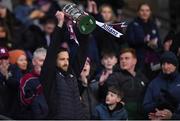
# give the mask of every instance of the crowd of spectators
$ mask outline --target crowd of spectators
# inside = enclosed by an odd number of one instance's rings
[[[159,39],[162,38],[158,31],[158,28],[152,16],[151,6],[147,3],[140,4],[137,9],[137,15],[132,21],[128,23],[126,28],[121,27],[122,9],[125,4],[123,0],[114,1],[110,2],[105,0],[82,0],[78,1],[64,0],[20,0],[16,1],[10,0],[0,0],[0,119],[64,119],[69,120],[77,119],[114,120],[127,120],[148,119],[152,120],[175,119],[180,119],[180,76],[179,72],[180,68],[179,64],[180,60],[180,32],[175,32],[167,29],[167,35],[163,40]],[[61,11],[64,5],[70,3],[75,3],[88,14],[93,16],[96,20],[107,24],[123,34],[119,39],[97,26],[95,30],[89,34],[81,34],[78,29],[77,25],[65,14]]]

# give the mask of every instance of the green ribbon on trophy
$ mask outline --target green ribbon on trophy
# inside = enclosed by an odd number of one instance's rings
[[[73,19],[73,22],[76,22],[80,32],[83,34],[88,34],[92,32],[96,27],[96,25],[97,25],[109,33],[116,37],[120,38],[121,34],[122,36],[123,34],[119,32],[112,27],[104,23],[97,21],[96,21],[94,17],[90,15],[88,15],[83,11],[78,8],[77,5],[72,3],[73,4],[68,4],[63,8],[63,12],[67,15]]]

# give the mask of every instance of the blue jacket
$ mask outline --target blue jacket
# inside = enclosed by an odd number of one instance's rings
[[[136,18],[128,25],[127,30],[127,38],[129,46],[135,49],[137,54],[139,65],[137,66],[143,67],[144,63],[148,63],[153,62],[157,63],[159,60],[159,55],[157,54],[157,50],[158,52],[161,45],[159,36],[158,31],[156,24],[152,21],[147,21],[149,22],[145,23],[139,18]],[[150,39],[158,38],[158,49],[154,49],[154,50],[147,46],[147,43],[144,42],[144,39],[147,35],[148,34],[150,35]]]
[[[141,47],[141,48],[145,46],[144,39],[147,34],[151,35],[150,36],[150,39],[156,38],[156,36],[159,40],[159,36],[158,31],[156,24],[152,21],[147,21],[149,22],[145,23],[139,18],[134,19],[128,26],[127,31],[127,33],[128,41],[130,45],[136,48]]]
[[[180,119],[180,95],[179,97],[180,91],[180,74],[176,72],[170,76],[165,75],[161,73],[153,80],[152,80],[147,89],[146,92],[144,99],[143,105],[145,110],[147,113],[155,111],[155,108],[162,109],[164,108],[165,109],[169,108],[173,113],[173,115],[172,119]],[[165,91],[169,93],[163,94],[165,92],[162,90],[167,90]],[[173,110],[171,109],[176,108]]]
[[[126,110],[122,107],[119,108],[113,111],[112,112],[111,114],[110,111],[109,111],[107,106],[103,104],[99,104],[101,105],[96,106],[95,111],[93,114],[93,118],[95,119],[106,120],[126,120],[128,119],[128,115]]]
[[[33,20],[29,18],[29,16],[34,9],[35,11],[36,7],[34,6],[30,7],[24,4],[20,5],[18,5],[15,9],[14,13],[16,18],[22,22],[24,24],[28,26],[33,24]]]

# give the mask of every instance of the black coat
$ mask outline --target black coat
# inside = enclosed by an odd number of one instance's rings
[[[19,113],[19,98],[18,96],[19,90],[18,91],[19,86],[19,81],[22,76],[22,74],[20,70],[15,66],[14,65],[10,65],[8,69],[9,77],[8,79],[4,78],[6,77],[4,76],[0,73],[0,115],[2,115],[13,118],[14,119],[18,117]]]
[[[61,30],[58,26],[54,32],[50,46],[48,49],[47,55],[42,69],[41,78],[42,84],[44,88],[44,91],[47,102],[48,103],[49,113],[48,119],[83,119],[83,110],[81,106],[80,96],[76,77],[79,75],[84,64],[86,57],[85,55],[86,51],[86,45],[87,40],[88,40],[86,36],[83,36],[78,38],[80,45],[84,45],[78,47],[78,53],[75,60],[76,60],[72,65],[74,72],[76,72],[75,74],[71,73],[73,72],[71,67],[70,66],[68,72],[65,72],[60,69],[56,69],[56,56],[61,43],[66,35],[66,31],[68,30],[64,26]]]
[[[54,88],[52,88],[53,91],[51,92],[55,92],[55,95],[57,95],[52,98],[57,101],[55,101],[53,106],[52,118],[59,119],[81,119],[83,118],[83,114],[82,105],[80,100],[80,96],[78,86],[76,77],[72,74],[68,72],[69,73],[66,73],[61,70],[57,70],[56,72],[56,76]]]

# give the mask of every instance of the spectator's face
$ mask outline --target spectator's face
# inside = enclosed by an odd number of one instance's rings
[[[43,55],[44,54],[39,54],[38,56],[34,58],[32,62],[33,62],[35,72],[38,74],[40,74],[42,65],[43,65],[46,55],[45,54]]]
[[[84,76],[89,76],[90,72],[90,63],[86,60],[85,64],[81,73],[84,73],[86,75]]]
[[[3,7],[0,7],[0,18],[5,18],[7,13],[7,9]]]
[[[150,7],[147,5],[142,5],[139,10],[138,13],[139,17],[143,20],[146,21],[150,18],[151,12]]]
[[[164,51],[170,51],[171,46],[172,44],[172,40],[170,40],[166,41],[163,45]]]
[[[51,23],[46,23],[48,24],[44,25],[44,31],[48,34],[52,34],[55,28],[55,24]]]
[[[67,51],[63,51],[59,53],[57,57],[57,67],[61,69],[66,72],[67,70],[68,72],[69,62],[69,53]]]
[[[162,64],[162,69],[163,73],[167,74],[171,74],[171,73],[175,72],[176,68],[177,67],[172,64],[167,62],[166,62]]]
[[[9,59],[7,58],[1,58],[0,61],[0,73],[4,75],[8,70],[10,63],[9,64]]]
[[[5,38],[6,37],[6,33],[4,27],[0,27],[0,38]]]
[[[109,91],[108,92],[106,96],[106,104],[111,105],[113,105],[119,103],[121,101],[120,97],[116,94]]]
[[[102,10],[101,14],[104,20],[104,22],[108,22],[112,21],[113,16],[112,9],[109,7],[103,7]]]
[[[41,10],[44,12],[48,12],[51,6],[51,5],[50,1],[49,3],[47,3],[41,6]]]
[[[137,59],[131,54],[133,53],[127,52],[120,55],[120,65],[121,69],[129,71],[130,70],[135,69],[135,66],[137,62]]]
[[[114,56],[105,56],[102,58],[102,62],[101,62],[103,66],[104,64],[105,69],[110,70],[112,70],[114,65],[117,63],[117,58]]]
[[[1,59],[0,60],[0,65],[4,64],[5,65],[9,65],[9,58],[3,58]]]
[[[26,70],[27,68],[27,63],[28,65],[27,59],[25,55],[21,55],[17,60],[17,63],[18,67],[22,70]]]

